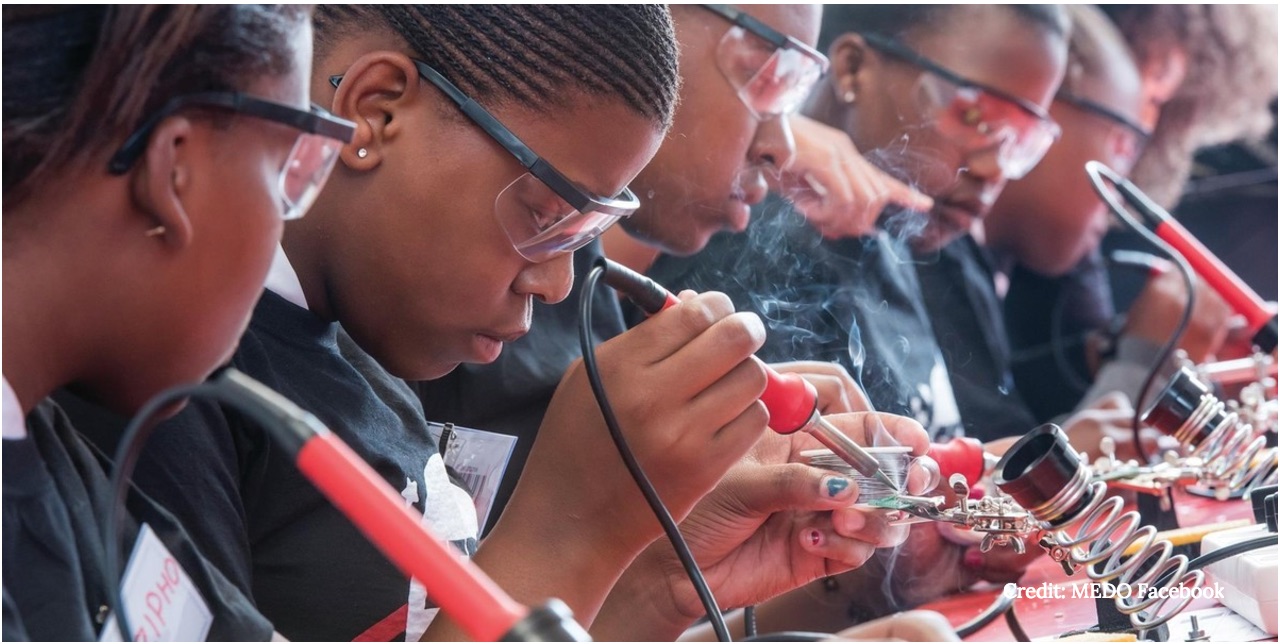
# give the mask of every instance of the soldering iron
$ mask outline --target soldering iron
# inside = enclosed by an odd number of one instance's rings
[[[766,365],[767,385],[760,399],[770,413],[769,428],[780,434],[787,435],[800,431],[807,432],[849,465],[865,476],[875,478],[896,492],[901,491],[891,478],[883,472],[877,459],[824,418],[818,409],[816,387],[797,374],[781,374]],[[611,260],[601,259],[600,264],[604,269],[602,279],[609,286],[624,295],[650,316],[678,304],[677,297],[655,281]]]

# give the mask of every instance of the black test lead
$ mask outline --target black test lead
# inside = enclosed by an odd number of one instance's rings
[[[808,432],[837,456],[863,475],[878,480],[896,493],[902,492],[899,486],[883,472],[877,459],[824,418],[817,407],[817,392],[813,385],[796,374],[780,374],[766,365],[767,385],[760,399],[770,412],[770,428],[780,434],[791,434],[800,431]],[[675,296],[655,281],[613,261],[602,258],[597,262],[604,270],[602,278],[607,285],[624,295],[650,316],[679,303]]]

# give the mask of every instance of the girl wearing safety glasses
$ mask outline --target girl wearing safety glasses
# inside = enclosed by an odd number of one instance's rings
[[[658,6],[394,6],[323,6],[317,13],[317,51],[311,87],[318,102],[356,123],[356,132],[310,218],[289,230],[233,364],[316,414],[381,473],[438,533],[469,554],[514,597],[534,604],[552,595],[565,599],[581,622],[589,625],[622,571],[661,531],[616,455],[580,367],[570,371],[552,403],[525,477],[501,520],[477,551],[478,525],[470,497],[447,473],[419,405],[401,378],[437,378],[463,362],[488,362],[529,330],[532,303],[561,301],[571,285],[570,253],[640,205],[628,185],[662,142],[676,104],[677,54],[668,12]],[[430,596],[391,566],[298,473],[251,421],[211,405],[198,405],[180,415],[150,443],[137,472],[140,482],[200,529],[202,547],[289,637],[308,639],[458,637],[463,635],[435,614]],[[762,340],[758,319],[733,312],[721,295],[696,296],[598,350],[603,376],[633,449],[675,517],[683,517],[764,432],[763,371],[750,357]],[[206,437],[196,447],[165,439],[188,432]]]
[[[129,415],[164,388],[200,380],[229,356],[258,296],[285,219],[301,217],[323,185],[353,127],[309,105],[311,34],[309,9],[247,6],[86,6],[4,9],[4,595],[4,638],[54,641],[110,639],[107,599],[117,580],[107,577],[101,528],[110,502],[104,463],[81,439],[57,405],[47,398],[56,388],[69,387],[117,412]],[[153,544],[141,534],[154,535],[164,553],[152,562],[192,585],[189,611],[162,624],[134,621],[133,638],[266,640],[273,627],[197,548],[175,517],[144,496],[129,498],[125,543]],[[143,598],[125,584],[121,592],[140,606]]]

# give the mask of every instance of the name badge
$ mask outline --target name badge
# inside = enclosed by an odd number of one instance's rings
[[[204,641],[212,624],[212,614],[190,578],[148,525],[142,524],[139,536],[127,565],[121,585],[121,594],[133,633],[133,641]],[[122,642],[117,617],[113,614],[105,624],[99,641]]]
[[[446,466],[460,477],[475,505],[479,526],[483,529],[494,504],[502,479],[517,440],[515,436],[447,424],[429,423],[429,431],[436,440]]]

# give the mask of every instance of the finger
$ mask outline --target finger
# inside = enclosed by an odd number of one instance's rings
[[[896,614],[852,627],[839,633],[840,639],[855,640],[871,640],[876,641],[897,640],[909,642],[928,642],[959,641],[958,636],[945,617],[938,613],[931,611],[914,610]]]
[[[768,413],[763,404],[757,400],[752,403],[735,419],[717,430],[713,437],[713,450],[699,450],[707,454],[707,466],[721,472],[728,470],[734,463],[740,461],[765,432],[769,431],[767,427]]]
[[[839,363],[819,361],[793,361],[769,365],[776,371],[783,373],[797,373],[809,380],[817,386],[817,381],[809,376],[825,376],[834,380],[839,390],[839,396],[833,395],[837,392],[828,392],[832,401],[844,401],[844,408],[822,409],[823,413],[838,413],[850,411],[874,411],[868,398],[847,370]],[[819,402],[823,400],[820,390]],[[828,383],[828,387],[833,385]]]
[[[764,342],[766,332],[763,322],[754,313],[733,313],[714,322],[693,338],[687,340],[672,353],[654,365],[659,377],[668,382],[683,382],[686,391],[701,392],[720,380],[729,372],[751,358]],[[692,328],[703,320],[692,314],[686,323]],[[758,393],[763,392],[763,364],[753,360],[761,376],[761,387]],[[684,401],[669,401],[674,405]]]
[[[691,418],[698,418],[707,430],[713,430],[728,424],[738,417],[750,406],[757,402],[764,391],[767,381],[764,369],[758,360],[747,359],[740,362],[717,380],[696,393],[691,400],[681,406]],[[761,420],[767,425],[767,411]]]
[[[904,542],[909,533],[908,526],[892,526],[888,512],[869,510],[858,508],[843,508],[831,512],[831,524],[836,533],[844,537],[867,543],[877,548],[894,547]]]
[[[805,522],[805,526],[797,532],[797,538],[801,547],[805,552],[825,560],[827,575],[843,572],[861,566],[875,554],[875,546],[866,542],[841,536],[830,527],[828,518],[822,515],[818,515]]]
[[[834,414],[825,418],[843,432],[852,440],[860,445],[871,446],[901,445],[911,447],[914,455],[923,455],[930,446],[928,435],[920,424],[912,419],[887,413],[855,412],[846,414]]]
[[[852,479],[820,469],[796,463],[772,465],[735,465],[730,476],[726,478],[725,482],[742,512],[752,515],[764,516],[781,511],[822,511],[846,507],[858,497],[858,486]]]
[[[624,351],[630,353],[630,357],[644,364],[655,364],[670,357],[716,324],[734,313],[733,304],[727,296],[718,292],[696,293],[687,290],[680,293],[681,303],[656,314],[644,323],[625,333],[602,344],[599,350],[602,355],[609,351]],[[619,345],[624,345],[626,349],[613,349]]]
[[[883,199],[886,203],[891,203],[905,208],[922,212],[926,212],[933,208],[934,203],[933,199],[904,183],[876,169],[882,175]]]

